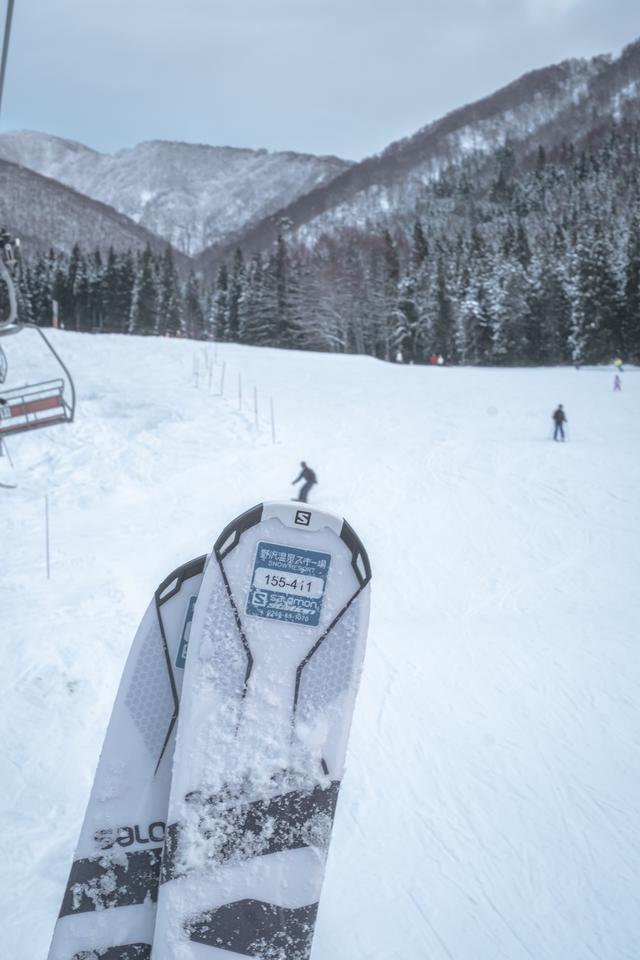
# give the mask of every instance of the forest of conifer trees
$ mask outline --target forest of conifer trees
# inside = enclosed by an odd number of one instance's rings
[[[567,144],[550,157],[540,147],[535,156],[518,160],[508,143],[492,155],[471,156],[445,170],[423,192],[415,211],[384,215],[378,223],[324,233],[306,247],[283,225],[272,251],[248,256],[240,249],[210,277],[179,273],[170,248],[158,256],[149,249],[137,253],[89,252],[75,247],[70,256],[51,251],[22,261],[19,277],[20,317],[47,326],[51,321],[53,300],[57,301],[61,323],[67,330],[185,336],[276,347],[368,354],[386,360],[421,363],[440,353],[449,363],[523,365],[606,362],[616,355],[628,360],[640,360],[640,136],[637,129],[612,128],[593,148],[577,151]]]

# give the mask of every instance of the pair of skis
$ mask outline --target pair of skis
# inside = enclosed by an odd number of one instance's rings
[[[366,638],[371,570],[364,547],[347,522],[326,512],[289,503],[264,503],[242,515],[225,528],[210,553],[175,570],[158,588],[135,636],[119,688],[49,954],[49,960],[228,960],[250,957],[266,960],[308,960]]]

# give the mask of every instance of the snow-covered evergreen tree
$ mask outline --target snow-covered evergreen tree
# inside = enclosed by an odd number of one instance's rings
[[[224,331],[224,339],[233,342],[239,342],[241,327],[245,325],[241,317],[246,284],[244,257],[241,250],[237,249],[234,254],[233,263],[229,280],[227,306],[226,323]]]
[[[199,339],[205,334],[205,317],[198,280],[193,270],[190,273],[186,284],[184,298],[184,326],[187,336],[192,338]]]
[[[210,321],[213,333],[214,339],[219,341],[224,339],[228,324],[228,306],[229,280],[227,266],[223,263],[220,267],[217,276],[212,296],[211,311],[211,317]]]
[[[162,335],[175,335],[180,333],[182,328],[182,298],[177,274],[174,261],[172,248],[167,244],[160,264],[157,300],[158,319],[157,326],[158,332]]]
[[[129,329],[131,333],[139,335],[149,335],[157,332],[158,297],[153,255],[148,245],[138,260],[130,312]]]

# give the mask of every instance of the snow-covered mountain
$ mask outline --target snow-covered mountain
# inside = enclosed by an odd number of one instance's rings
[[[427,183],[434,180],[451,164],[486,158],[486,165],[494,162],[495,149],[509,143],[516,163],[527,163],[541,145],[550,152],[567,143],[578,147],[600,141],[613,123],[621,125],[640,121],[640,40],[628,46],[617,59],[605,55],[588,60],[572,60],[528,73],[490,96],[456,110],[357,165],[336,158],[159,141],[151,141],[107,156],[78,143],[41,133],[19,132],[0,134],[0,157],[56,180],[111,207],[195,260],[206,275],[239,245],[246,253],[269,248],[276,235],[278,219],[290,220],[295,238],[311,246],[322,233],[335,233],[346,227],[369,232],[398,217],[412,215]],[[57,231],[91,235],[92,228],[75,221],[60,226]],[[41,246],[48,243],[36,230],[29,230]],[[103,232],[101,243],[109,245],[108,232]],[[87,207],[83,216],[92,218],[93,207]],[[57,227],[51,218],[52,235]]]
[[[640,119],[640,40],[627,47],[617,59],[602,55],[589,60],[572,60],[528,73],[490,96],[463,107],[430,124],[412,136],[392,144],[380,154],[356,164],[331,181],[293,202],[279,213],[293,225],[295,237],[311,245],[322,232],[332,233],[344,227],[370,229],[384,220],[414,211],[425,184],[436,179],[444,168],[472,156],[488,156],[508,141],[517,162],[543,146],[550,151],[564,143],[579,145],[601,135],[613,124]],[[226,242],[203,253],[199,261],[204,270],[213,266],[239,245],[248,253],[267,248],[276,237],[276,219],[272,217],[248,230],[238,230]]]
[[[265,151],[161,141],[146,142],[111,155],[99,153],[81,144],[46,134],[29,131],[0,133],[0,156],[57,180],[94,199],[107,204],[167,241],[183,253],[193,256],[212,244],[222,242],[232,232],[246,229],[302,195],[329,181],[350,167],[350,163],[335,157],[318,157],[290,152],[272,153]]]
[[[166,247],[166,242],[129,218],[107,205],[94,200],[50,178],[45,177],[24,166],[0,159],[0,224],[7,227],[11,233],[21,238],[25,252],[53,249],[69,253],[76,242],[83,250],[90,251],[98,247],[105,250],[112,245],[116,251],[144,248],[148,243],[154,251],[160,251]],[[178,262],[187,260],[178,254]]]

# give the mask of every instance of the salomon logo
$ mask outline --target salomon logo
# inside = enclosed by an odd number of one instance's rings
[[[98,830],[94,836],[95,840],[103,850],[111,849],[116,844],[122,847],[127,847],[134,844],[163,843],[165,836],[165,826],[163,822],[157,821],[149,825],[145,832],[139,825],[122,827],[116,829],[110,828]]]
[[[308,511],[298,510],[295,516],[295,524],[300,525],[309,526],[311,518],[311,512]]]

